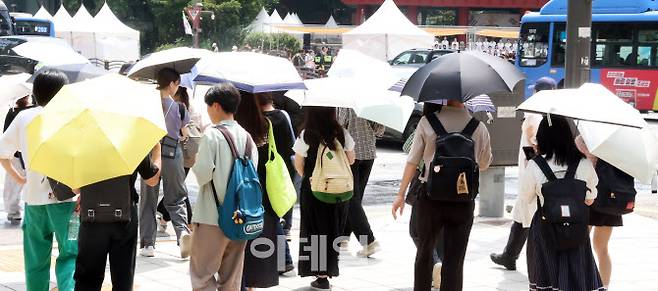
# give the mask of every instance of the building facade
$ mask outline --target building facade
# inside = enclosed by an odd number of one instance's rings
[[[470,26],[518,26],[521,16],[527,11],[537,11],[549,0],[396,0],[394,1],[405,15],[409,18],[412,23],[420,25],[447,25]],[[355,8],[351,21],[356,25],[360,24],[377,10],[384,0],[342,0],[343,3]]]

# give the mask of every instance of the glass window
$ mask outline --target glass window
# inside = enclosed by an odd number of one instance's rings
[[[452,9],[448,9],[429,7],[422,7],[418,10],[419,12],[418,23],[422,25],[457,25],[457,15],[456,10]]]
[[[526,23],[521,27],[519,53],[520,51],[520,65],[527,67],[539,66],[545,64],[547,60],[548,52],[549,23]]]
[[[645,30],[641,28],[638,33],[638,38],[639,42],[644,43],[649,42],[654,43],[658,43],[658,30]]]
[[[655,66],[656,64],[651,62],[652,47],[650,46],[644,46],[640,45],[639,47],[638,45],[637,65],[640,66]]]
[[[412,52],[405,52],[394,59],[392,64],[395,65],[399,65],[408,64],[410,61],[412,54]]]
[[[633,52],[633,46],[630,44],[626,45],[616,44],[596,44],[594,49],[595,55],[593,63],[594,66],[633,66],[636,60],[636,56]]]
[[[566,32],[566,23],[554,23],[553,36],[552,64],[552,66],[559,67],[563,67],[565,63],[566,53],[566,41],[567,37]]]
[[[595,35],[594,42],[633,42],[633,34],[634,28],[632,24],[622,23],[597,23],[593,25],[595,30]]]
[[[425,64],[427,63],[427,59],[429,52],[415,52],[411,57],[409,63],[412,64]]]

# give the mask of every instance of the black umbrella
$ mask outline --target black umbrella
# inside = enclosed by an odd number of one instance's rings
[[[38,70],[27,82],[33,82],[35,76],[47,69],[56,69],[62,71],[68,78],[70,83],[74,83],[101,76],[107,74],[109,72],[97,66],[90,64],[72,64],[68,65],[50,66],[45,66]]]
[[[526,77],[515,66],[500,58],[478,52],[464,52],[444,55],[438,58],[416,71],[409,79],[402,90],[401,95],[409,96],[420,102],[442,99],[452,99],[464,102],[480,95],[503,91],[512,91],[515,85]]]

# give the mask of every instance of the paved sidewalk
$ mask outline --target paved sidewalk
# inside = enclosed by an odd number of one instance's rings
[[[359,248],[355,240],[351,241],[350,252],[343,252],[341,258],[341,275],[331,281],[335,290],[412,290],[413,282],[413,265],[415,250],[407,231],[410,208],[406,208],[405,215],[397,221],[391,219],[389,205],[367,206],[367,211],[377,238],[382,244],[383,250],[369,259],[356,258],[354,254]],[[614,264],[612,290],[636,291],[658,290],[658,220],[634,214],[624,216],[626,227],[615,229],[610,246]],[[472,233],[467,255],[464,290],[505,290],[510,291],[527,290],[526,265],[524,253],[518,263],[520,270],[512,272],[503,270],[493,265],[488,258],[489,252],[501,250],[506,242],[509,226],[511,222],[510,218],[496,219],[477,218]],[[172,236],[159,238],[155,258],[137,257],[137,272],[135,280],[136,290],[189,290],[188,261],[178,258],[178,249]],[[25,290],[24,282],[21,244],[9,242],[20,235],[20,228],[10,227],[3,219],[0,231],[0,290]],[[269,290],[307,290],[311,279],[292,276],[281,277],[280,286]],[[291,245],[295,260],[297,251],[297,239]],[[108,273],[104,290],[111,290]],[[297,234],[298,230],[295,226],[293,230],[293,239]]]

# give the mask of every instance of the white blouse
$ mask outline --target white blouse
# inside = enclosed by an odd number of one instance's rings
[[[293,151],[298,154],[304,157],[307,157],[308,151],[310,147],[304,140],[304,131],[302,131],[299,136],[295,142],[293,146]],[[348,151],[353,151],[355,147],[355,143],[352,137],[347,130],[343,129],[345,139],[345,143],[344,150],[350,152]]]
[[[528,163],[524,174],[519,179],[519,198],[523,200],[524,203],[532,203],[535,197],[539,197],[541,203],[543,206],[543,196],[541,192],[541,188],[544,183],[548,182],[548,180],[535,162],[531,160]],[[596,187],[598,183],[598,178],[592,163],[586,159],[582,159],[577,167],[575,178],[586,182],[586,185],[589,190],[586,195],[586,199],[593,200],[597,197],[597,191]],[[555,174],[556,178],[563,178],[566,173],[567,167],[558,165],[552,159],[546,161]]]

